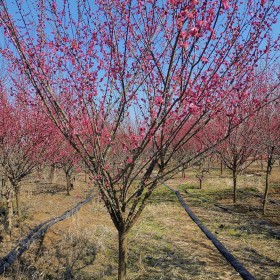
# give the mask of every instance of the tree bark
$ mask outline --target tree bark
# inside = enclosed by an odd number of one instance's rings
[[[14,184],[13,187],[15,191],[16,203],[17,211],[17,215],[20,221],[22,215],[20,214],[22,214],[21,211],[21,207],[20,192],[20,188],[18,184]]]
[[[268,197],[269,185],[269,175],[271,171],[272,167],[272,154],[268,156],[267,166],[266,171],[266,176],[265,187],[265,191],[263,201],[263,207],[262,212],[264,216],[266,213],[266,206]],[[273,150],[272,151],[273,153]]]
[[[84,180],[87,184],[87,174],[86,170],[84,174],[85,176]]]
[[[0,200],[3,200],[4,195],[3,195],[5,187],[5,181],[4,177],[1,177],[1,189],[0,196]]]
[[[199,179],[199,189],[202,189],[202,179]]]
[[[127,233],[123,230],[119,230],[118,233],[118,242],[119,246],[118,261],[118,280],[126,280],[127,261]]]
[[[49,179],[50,183],[53,183],[55,174],[55,165],[53,164],[51,164],[51,169],[49,175]]]
[[[40,166],[38,165],[36,168],[37,176],[40,180],[42,177],[42,170]]]
[[[7,203],[7,224],[6,222],[7,228],[6,228],[8,232],[11,238],[12,232],[12,228],[13,226],[12,221],[13,217],[13,213],[12,196],[12,191],[11,189],[7,189],[7,197],[6,195]]]
[[[71,184],[71,176],[70,172],[65,172],[66,176],[66,181],[67,191],[67,195],[70,196]]]
[[[183,168],[182,171],[182,178],[186,178],[184,165],[182,168]]]
[[[233,174],[233,203],[236,203],[236,195],[237,197],[236,193],[237,189],[236,191],[237,183],[237,177],[236,170],[234,169],[232,170]]]
[[[266,213],[266,207],[268,195],[269,181],[269,172],[266,172],[266,178],[265,187],[265,191],[263,201],[263,207],[262,212],[264,216]]]

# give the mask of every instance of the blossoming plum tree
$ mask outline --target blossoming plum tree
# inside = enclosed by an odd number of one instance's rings
[[[233,202],[236,203],[237,195],[237,174],[246,168],[259,158],[260,136],[260,131],[258,128],[257,118],[249,118],[237,127],[234,130],[227,139],[220,144],[217,149],[218,153],[226,166],[232,171],[233,187]]]
[[[183,0],[158,1],[154,0],[121,0],[71,1],[33,1],[28,6],[20,1],[14,1],[19,13],[12,15],[4,0],[0,0],[0,24],[11,45],[1,51],[3,56],[10,61],[11,69],[16,69],[30,80],[31,98],[35,95],[40,97],[49,116],[83,160],[90,171],[119,235],[119,262],[118,279],[126,279],[127,255],[127,234],[139,217],[153,191],[162,180],[191,159],[181,159],[180,163],[170,165],[174,155],[202,130],[210,126],[213,118],[226,109],[231,120],[238,124],[246,114],[239,118],[236,113],[249,97],[246,93],[254,74],[254,68],[266,51],[267,34],[280,13],[275,1],[241,1],[213,0],[209,1]],[[226,137],[230,131],[230,126],[213,139],[212,146]],[[194,159],[210,148],[202,148],[193,153]],[[270,47],[278,48],[278,41],[270,43]],[[253,110],[261,100],[252,104]]]

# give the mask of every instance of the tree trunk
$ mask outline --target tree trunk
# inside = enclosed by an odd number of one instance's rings
[[[12,230],[13,224],[12,226],[13,213],[12,196],[12,191],[11,189],[7,189],[7,197],[6,195],[7,203],[7,221],[6,226],[7,224],[6,230],[7,228],[8,233],[10,236],[10,238],[12,234]]]
[[[236,191],[237,181],[237,176],[235,168],[233,171],[232,169],[233,175],[233,203],[236,203],[236,193],[237,189]]]
[[[221,159],[220,164],[220,175],[223,175],[223,161]]]
[[[183,165],[182,174],[182,178],[186,178],[185,171],[185,169]]]
[[[269,172],[266,172],[266,178],[265,187],[265,191],[263,201],[263,207],[262,212],[264,216],[266,213],[266,207],[268,195],[269,181]]]
[[[71,184],[71,173],[69,172],[65,172],[66,176],[66,181],[67,191],[67,195],[70,196]]]
[[[118,280],[126,280],[127,259],[127,234],[125,231],[121,230],[119,230],[118,233],[119,248],[118,261]]]
[[[3,193],[5,188],[5,181],[4,177],[1,177],[1,188],[0,197],[1,201],[3,201],[3,197],[4,197]]]
[[[262,212],[264,216],[266,213],[266,207],[268,195],[269,185],[269,175],[271,171],[272,167],[272,154],[268,156],[267,166],[266,171],[266,176],[265,187],[265,191],[263,201],[263,207]],[[273,148],[272,151],[273,153]]]
[[[199,179],[199,189],[202,189],[202,179]]]
[[[263,161],[264,160],[260,159],[261,167],[261,171],[263,171]]]
[[[51,169],[49,175],[49,179],[50,183],[53,183],[55,174],[55,164],[51,164]]]
[[[21,214],[21,207],[20,192],[20,188],[18,184],[16,184],[12,187],[14,187],[16,200],[17,214],[17,215],[20,221],[22,215]]]

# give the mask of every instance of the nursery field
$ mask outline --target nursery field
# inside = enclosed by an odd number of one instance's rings
[[[200,280],[211,279],[280,280],[280,82],[279,0],[233,1],[157,0],[137,1],[77,1],[0,0],[0,203],[0,279],[31,280],[87,280]]]
[[[270,178],[270,198],[273,202],[268,203],[266,216],[262,216],[260,196],[264,189],[264,173],[251,169],[238,177],[237,204],[232,204],[232,185],[230,173],[226,170],[221,176],[218,170],[213,170],[206,176],[200,190],[195,168],[186,171],[186,178],[177,177],[165,183],[179,191],[188,205],[199,218],[256,279],[280,279],[280,168],[276,165]],[[154,193],[139,220],[128,235],[128,279],[241,279],[237,272],[233,269],[185,212],[174,193],[161,185]],[[23,254],[5,273],[0,279],[116,279],[118,255],[117,250],[117,233],[96,190],[93,200],[74,215],[54,225]],[[85,180],[84,174],[77,174],[70,197],[66,195],[64,177],[57,171],[54,183],[48,183],[46,179],[36,180],[35,175],[28,177],[22,184],[22,221],[15,220],[15,228],[10,239],[1,232],[0,257],[4,256],[37,225],[49,219],[60,215],[84,199],[89,192],[90,186]]]

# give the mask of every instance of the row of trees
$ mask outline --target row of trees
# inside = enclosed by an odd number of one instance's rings
[[[0,167],[1,189],[1,195],[6,198],[7,210],[7,219],[6,226],[10,235],[12,231],[13,206],[12,201],[14,194],[16,199],[17,214],[20,221],[21,217],[20,194],[21,184],[22,180],[36,170],[40,170],[41,166],[48,165],[58,165],[62,167],[65,173],[67,182],[67,195],[70,191],[74,164],[78,163],[78,159],[73,148],[62,138],[57,129],[42,110],[37,106],[28,104],[22,100],[11,97],[6,90],[2,87],[0,94],[0,117],[1,121],[0,130]]]
[[[67,196],[73,185],[73,175],[75,170],[80,171],[83,164],[77,152],[65,139],[61,133],[46,115],[40,102],[31,104],[22,99],[18,95],[14,97],[8,89],[2,86],[0,105],[1,128],[0,135],[0,176],[2,180],[1,193],[2,197],[6,199],[7,229],[11,235],[13,224],[12,218],[14,212],[12,203],[13,195],[15,195],[17,209],[16,213],[21,220],[20,192],[21,180],[33,173],[39,177],[47,165],[51,167],[49,179],[51,182],[55,167],[59,167],[65,172]],[[204,129],[186,145],[185,144],[177,155],[170,161],[170,165],[173,170],[168,177],[175,175],[178,171],[182,171],[200,162],[200,171],[197,175],[201,188],[204,175],[218,159],[233,172],[233,202],[236,203],[237,173],[245,169],[254,162],[261,159],[266,165],[266,182],[263,203],[264,215],[268,196],[269,176],[275,161],[280,155],[280,107],[277,101],[266,104],[255,113],[233,128],[229,135],[214,147],[209,144],[214,134],[222,133],[225,122],[220,119],[212,119],[210,131],[208,127]],[[125,130],[118,140],[129,139],[130,131]],[[205,149],[212,147],[198,158],[193,156],[201,149]],[[180,164],[184,158],[188,158],[188,164]],[[152,146],[147,151],[147,157],[152,151]],[[135,181],[139,180],[139,175],[135,177]],[[175,168],[179,163],[180,169]],[[123,145],[121,149],[126,149]],[[159,169],[158,165],[155,170]]]
[[[266,177],[265,192],[263,200],[263,215],[265,212],[268,194],[269,180],[269,176],[276,159],[280,157],[280,116],[279,111],[280,105],[278,101],[277,101],[267,105],[254,115],[245,121],[235,129],[231,135],[218,147],[217,151],[221,159],[225,165],[227,167],[232,171],[233,183],[233,202],[237,202],[236,201],[237,173],[245,169],[257,160],[263,160],[266,164]]]
[[[233,198],[233,203],[237,202],[237,175],[241,173],[254,162],[261,161],[262,167],[265,163],[265,173],[266,175],[263,202],[263,214],[265,214],[267,200],[268,198],[269,176],[271,173],[273,166],[277,159],[280,159],[280,105],[278,99],[277,101],[267,104],[232,130],[229,136],[219,144],[214,147],[201,158],[193,162],[194,164],[200,166],[196,176],[199,181],[199,188],[202,188],[202,183],[205,176],[219,160],[221,164],[221,175],[223,171],[223,166],[227,167],[232,172]],[[196,145],[209,145],[208,142],[213,132],[218,134],[221,129],[223,130],[224,121],[213,122],[213,131],[209,132],[208,129],[202,133],[197,141]],[[193,147],[188,146],[183,152],[183,156],[189,155],[192,159]],[[185,168],[191,167],[191,163],[186,167],[180,169],[184,178]],[[180,162],[182,154],[179,154],[176,159]],[[203,141],[200,139],[207,139]]]
[[[268,70],[279,47],[278,40],[271,39],[271,26],[276,22],[280,8],[274,0],[268,1],[215,0],[211,1],[179,0],[158,1],[154,0],[98,1],[27,1],[12,1],[8,6],[4,0],[0,0],[0,25],[6,38],[1,53],[5,60],[10,81],[27,107],[39,104],[36,114],[45,113],[64,138],[91,172],[94,186],[98,188],[119,236],[119,261],[118,280],[126,279],[127,253],[127,235],[141,214],[150,196],[160,182],[169,178],[179,169],[217,147],[233,133],[237,127],[267,103],[279,99],[278,76],[270,73],[269,84],[256,88],[256,81],[262,81],[263,69]],[[265,60],[265,66],[258,71],[258,64]],[[67,164],[71,161],[65,156]]]

